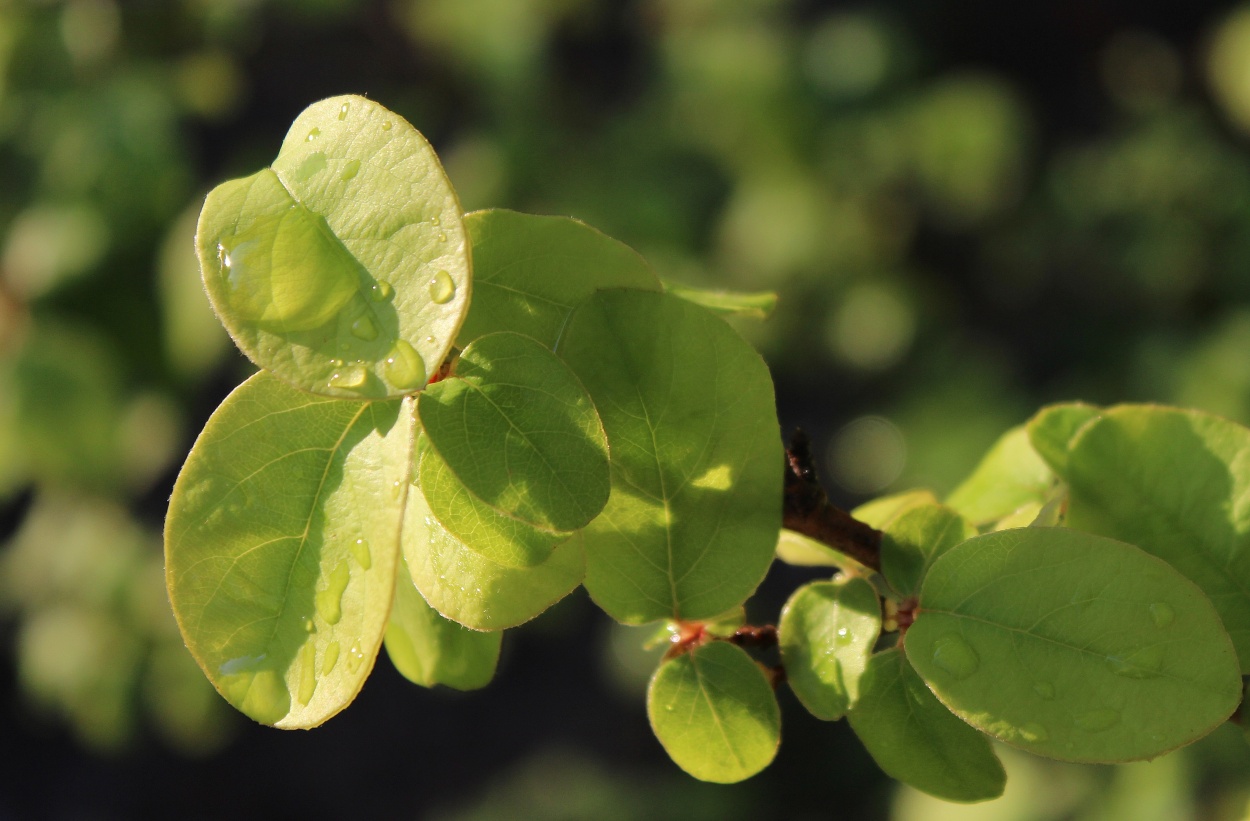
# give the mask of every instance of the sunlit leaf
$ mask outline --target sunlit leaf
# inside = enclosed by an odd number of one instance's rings
[[[931,504],[912,507],[900,513],[884,527],[881,545],[881,559],[882,573],[895,591],[905,598],[915,595],[925,574],[934,561],[947,550],[977,534],[976,528],[951,508],[941,505]]]
[[[643,258],[630,248],[573,218],[531,215],[502,209],[491,209],[467,214],[465,220],[474,256],[474,300],[459,336],[459,347],[465,347],[480,336],[499,331],[511,331],[528,335],[550,348],[555,342],[575,306],[597,289],[621,287],[660,291],[660,283]]]
[[[933,564],[922,587],[917,617],[903,639],[908,658],[939,698],[960,717],[989,734],[1042,756],[1085,762],[1115,762],[1151,758],[1204,736],[1229,716],[1240,701],[1241,683],[1235,652],[1208,598],[1194,585],[1162,561],[1131,545],[1065,528],[1024,528],[979,536],[951,549]]]
[[[776,557],[782,561],[795,566],[813,566],[846,567],[850,565],[859,566],[856,562],[843,554],[824,544],[794,531],[782,528],[776,548]]]
[[[401,558],[396,577],[395,599],[385,633],[384,643],[389,657],[399,672],[411,681],[427,688],[440,684],[461,690],[472,690],[484,687],[493,677],[501,646],[502,632],[481,632],[468,629],[445,618],[427,604],[415,587],[405,561]]]
[[[455,363],[454,375],[430,387],[419,396],[418,413],[427,438],[447,466],[471,494],[496,511],[542,529],[567,532],[582,527],[604,508],[610,489],[607,442],[594,404],[572,371],[550,351],[534,340],[512,332],[483,336],[468,347]],[[440,513],[440,498],[427,496],[436,514]]]
[[[745,292],[698,288],[665,281],[666,292],[693,302],[723,316],[735,316],[762,319],[768,318],[775,308],[778,300],[778,293],[771,291]]]
[[[858,520],[878,530],[882,530],[895,518],[913,507],[924,505],[936,504],[940,502],[931,491],[922,489],[909,491],[878,498],[852,509],[851,515]]]
[[[411,414],[399,401],[380,403],[348,402],[310,396],[262,372],[248,380],[226,399],[210,419],[191,452],[175,486],[166,523],[166,569],[171,601],[188,647],[225,699],[257,721],[285,728],[315,727],[345,707],[360,689],[381,644],[394,587],[401,517],[407,486]]]
[[[409,123],[371,100],[351,95],[327,99],[310,106],[294,121],[271,168],[220,185],[207,196],[195,239],[203,278],[214,307],[240,348],[257,364],[297,387],[317,393],[349,397],[394,397],[421,389],[449,352],[470,300],[469,249],[458,202],[431,147]]]
[[[750,777],[768,765],[775,756],[780,740],[780,713],[774,693],[762,669],[740,648],[722,641],[713,641],[662,664],[653,677],[648,691],[647,708],[653,731],[676,764],[691,775],[707,782],[732,783]]]
[[[413,488],[404,515],[403,552],[416,587],[428,603],[446,618],[477,630],[501,630],[530,620],[567,595],[581,583],[585,574],[584,552],[580,537],[576,535],[556,547],[546,562],[532,567],[510,567],[491,561],[467,547],[441,525],[433,515],[423,494]]]
[[[1152,406],[1120,406],[1106,410],[1079,429],[1057,467],[1069,487],[1068,526],[1127,541],[1165,560],[1204,590],[1216,608],[1241,657],[1243,670],[1250,670],[1250,503],[1250,429],[1205,413]]]
[[[817,718],[835,720],[843,716],[858,698],[859,681],[880,632],[881,622],[880,602],[871,584],[864,579],[852,577],[828,582],[811,583],[796,590],[783,609],[778,627],[780,650],[789,685],[802,704]]]
[[[1040,505],[1046,498],[1054,481],[1054,475],[1032,447],[1026,427],[1020,426],[1010,430],[995,443],[970,476],[961,483],[946,499],[946,504],[960,513],[975,525],[985,525],[1010,515],[1028,505]]]
[[[780,526],[783,455],[770,375],[759,355],[720,318],[678,297],[640,291],[601,291],[580,306],[570,320],[557,350],[581,378],[600,412],[611,449],[612,491],[607,507],[584,531],[587,556],[586,588],[598,604],[619,621],[638,623],[660,619],[699,620],[717,615],[742,602],[757,586],[771,561]]]
[[[882,770],[892,777],[932,795],[951,801],[970,802],[987,800],[1001,795],[1005,784],[1005,772],[986,737],[954,716],[936,699],[896,647],[871,657],[859,683],[859,699],[848,715],[850,725]]]

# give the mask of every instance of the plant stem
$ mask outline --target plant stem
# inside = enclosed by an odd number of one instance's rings
[[[804,431],[796,430],[786,451],[786,467],[784,487],[783,526],[828,546],[870,569],[880,572],[880,554],[881,532],[856,519],[830,502],[817,477],[810,451],[810,442]]]

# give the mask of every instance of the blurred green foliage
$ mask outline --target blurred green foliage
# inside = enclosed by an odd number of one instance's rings
[[[1196,38],[1124,25],[1103,38],[1087,62],[1087,86],[1058,112],[1035,87],[989,65],[941,55],[907,5],[878,2],[829,9],[797,0],[387,0],[1,0],[0,5],[0,492],[7,545],[0,549],[0,602],[25,701],[66,722],[92,748],[123,746],[143,721],[180,750],[209,752],[228,740],[231,720],[181,646],[163,598],[158,537],[163,501],[194,430],[247,366],[231,350],[202,293],[190,240],[201,195],[213,183],[264,165],[293,115],[313,100],[341,92],[367,93],[406,116],[435,142],[467,210],[490,206],[576,216],[641,250],[665,279],[781,293],[773,319],[739,326],[765,354],[778,381],[781,419],[805,426],[825,450],[826,478],[845,501],[918,484],[949,491],[996,436],[1047,400],[1164,400],[1250,420],[1250,5],[1211,11]],[[993,818],[1124,817],[1241,817],[1248,755],[1222,736],[1181,757],[1106,773],[1010,757],[1011,786]],[[491,806],[532,805],[534,771],[524,769],[455,817],[486,817]],[[567,815],[633,789],[590,762],[585,779],[606,785],[590,799],[570,791]],[[894,806],[899,819],[939,817],[926,800],[903,792]],[[1129,782],[1164,796],[1140,813]]]

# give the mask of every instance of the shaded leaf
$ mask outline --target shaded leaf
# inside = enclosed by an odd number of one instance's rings
[[[1201,591],[1167,564],[1131,545],[1065,528],[1024,528],[979,536],[951,549],[934,563],[925,580],[916,619],[904,637],[908,658],[939,698],[960,717],[991,735],[1040,755],[1081,762],[1115,762],[1151,758],[1204,736],[1229,716],[1240,700],[1241,682],[1234,650],[1211,604]]]
[[[881,545],[882,573],[893,589],[905,598],[915,595],[925,574],[936,559],[951,548],[977,534],[976,528],[951,508],[942,505],[930,504],[911,507],[898,514],[884,527]]]
[[[494,674],[502,641],[502,631],[482,632],[471,630],[445,618],[427,604],[415,587],[405,561],[401,558],[396,577],[395,599],[385,633],[384,643],[391,661],[404,677],[421,686],[430,687],[441,684],[460,690],[478,689],[488,684]]]
[[[1070,442],[1081,429],[1100,415],[1101,409],[1095,406],[1079,402],[1048,406],[1042,409],[1026,425],[1032,447],[1054,471],[1062,476],[1066,471],[1067,454]]]
[[[950,801],[971,802],[992,799],[1002,794],[1006,777],[1005,772],[986,737],[954,716],[935,698],[898,649],[894,648],[872,656],[860,681],[860,697],[848,717],[851,726],[881,769],[892,777],[927,793]]]

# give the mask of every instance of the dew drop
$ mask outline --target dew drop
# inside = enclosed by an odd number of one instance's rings
[[[371,286],[370,293],[371,298],[376,302],[383,302],[388,300],[393,294],[393,288],[388,281],[380,280]]]
[[[346,562],[340,562],[331,572],[325,589],[316,591],[314,598],[315,608],[324,621],[331,625],[337,624],[342,616],[342,598],[350,578],[350,572]]]
[[[366,383],[367,377],[365,369],[359,365],[349,365],[341,368],[330,377],[329,387],[353,390],[360,388]]]
[[[378,334],[378,330],[376,325],[372,318],[367,314],[365,314],[356,319],[351,326],[351,333],[356,337],[365,341],[371,341],[377,338]]]
[[[297,180],[302,182],[307,180],[324,170],[327,164],[327,159],[325,154],[321,152],[315,152],[307,157],[297,168],[294,175]]]
[[[340,646],[338,641],[332,641],[326,646],[323,658],[323,675],[327,675],[332,672],[337,663],[340,652]]]
[[[367,540],[361,538],[349,543],[351,551],[358,564],[364,569],[368,570],[371,566],[371,554],[369,544]]]
[[[1046,728],[1036,723],[1031,722],[1020,727],[1020,735],[1025,741],[1032,742],[1042,742],[1049,739],[1049,734]]]
[[[320,136],[321,132],[319,128],[314,127],[307,135],[306,140],[310,142],[316,140]]]
[[[1038,696],[1044,700],[1052,700],[1055,696],[1055,690],[1052,684],[1048,682],[1036,682],[1033,686],[1033,690]]]
[[[349,674],[355,674],[360,668],[364,659],[364,656],[358,645],[353,645],[348,654],[346,663]]]
[[[1080,714],[1075,718],[1074,723],[1079,728],[1091,732],[1100,732],[1109,729],[1117,724],[1121,718],[1118,711],[1107,708],[1088,711]]]
[[[306,618],[304,624],[304,628],[307,633],[313,633],[315,630],[315,624],[311,618]]]
[[[853,640],[854,638],[847,627],[843,626],[836,631],[835,638],[835,644],[842,646],[849,645]]]
[[[347,181],[352,179],[358,174],[361,164],[359,160],[353,159],[347,163],[341,173],[340,178],[343,181]]]
[[[343,360],[338,358],[335,358],[329,361],[332,368],[341,368],[345,364]]]
[[[1136,679],[1142,679],[1158,677],[1164,656],[1164,649],[1162,645],[1152,645],[1122,656],[1107,656],[1106,662],[1113,673],[1125,678]]]
[[[438,304],[445,304],[455,297],[456,287],[449,273],[444,270],[438,270],[428,283],[429,291],[432,301]]]
[[[344,103],[341,107],[338,114],[338,120],[341,121],[345,120],[349,110],[349,103]]]
[[[420,387],[426,383],[427,375],[425,363],[412,345],[403,340],[397,340],[383,364],[383,370],[389,382],[396,387],[405,390]]]
[[[447,238],[445,233],[440,233],[438,236],[438,241],[443,242],[447,241]]]
[[[936,664],[955,678],[961,680],[970,676],[976,671],[979,664],[979,658],[973,648],[961,637],[953,633],[942,636],[934,644],[933,659]]]
[[[1161,602],[1152,604],[1149,607],[1150,618],[1157,628],[1164,628],[1170,625],[1174,621],[1175,615],[1175,610],[1169,605]]]
[[[389,121],[384,121],[381,126],[382,130],[387,131],[391,130],[393,124]]]
[[[392,499],[398,499],[401,493],[402,485],[401,481],[397,480],[392,483],[391,490],[391,495]]]
[[[317,685],[316,669],[315,665],[316,649],[315,641],[306,641],[301,649],[299,655],[300,670],[297,697],[300,704],[305,706],[310,702]]]

